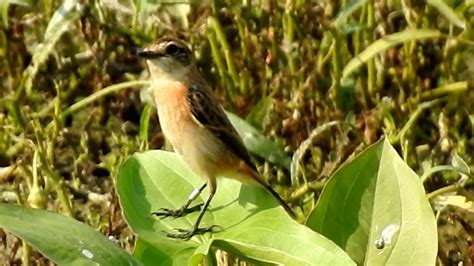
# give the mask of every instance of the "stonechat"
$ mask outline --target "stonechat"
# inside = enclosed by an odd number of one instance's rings
[[[167,233],[167,237],[178,238],[188,240],[194,235],[210,231],[216,226],[198,227],[216,191],[216,178],[221,177],[233,178],[246,183],[252,183],[262,186],[278,201],[291,216],[295,217],[291,209],[258,172],[251,159],[239,135],[230,122],[214,96],[209,85],[198,70],[192,51],[183,41],[168,37],[163,37],[148,45],[137,54],[145,59],[151,76],[151,89],[157,109],[162,131],[176,152],[189,167],[206,181],[204,185],[192,192],[183,206],[176,210],[163,208],[152,214],[157,216],[168,217],[180,217],[195,211],[200,211],[197,219],[192,228],[188,229],[177,229],[177,233]],[[192,202],[207,185],[210,194],[205,203],[190,207]]]

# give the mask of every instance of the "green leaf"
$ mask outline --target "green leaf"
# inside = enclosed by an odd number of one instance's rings
[[[194,248],[183,249],[179,249],[174,253],[167,252],[168,254],[159,249],[141,238],[138,238],[136,242],[133,255],[137,258],[145,265],[156,265],[157,262],[160,262],[160,265],[188,265],[188,260],[193,254]]]
[[[153,109],[151,105],[147,103],[144,108],[141,115],[140,120],[139,134],[139,138],[143,146],[143,148],[147,149],[148,145],[148,139],[149,123],[151,115]]]
[[[398,44],[403,43],[409,41],[417,40],[429,38],[437,38],[442,34],[438,31],[433,29],[411,29],[405,31],[387,35],[380,39],[374,42],[358,55],[351,59],[344,68],[342,80],[346,80],[349,76],[353,72],[362,65],[377,55],[383,52],[387,49]]]
[[[138,89],[142,89],[142,86],[146,86],[149,85],[149,81],[137,80],[133,80],[131,81],[127,81],[111,85],[104,88],[93,93],[70,106],[65,109],[61,114],[62,119],[68,115],[72,114],[82,109],[96,101],[110,94],[116,93],[121,90],[132,88]],[[151,104],[148,101],[147,104]]]
[[[356,22],[345,23],[340,26],[339,29],[342,35],[348,35],[354,33],[360,32],[364,30],[364,25],[360,23],[355,21]]]
[[[272,101],[272,97],[263,97],[263,98],[259,100],[259,101],[247,116],[245,120],[247,121],[252,125],[257,128],[262,129],[261,126],[264,122],[270,111]]]
[[[454,25],[455,25],[460,28],[464,29],[466,28],[466,24],[464,20],[459,16],[457,15],[455,11],[448,6],[445,2],[445,0],[427,0],[427,3],[434,7]]]
[[[50,54],[54,52],[54,47],[64,33],[70,31],[74,27],[74,23],[79,19],[82,11],[80,2],[76,0],[65,0],[61,6],[54,13],[48,24],[43,41],[37,45],[34,51],[31,62],[27,69],[25,70],[27,74],[27,79],[25,85],[26,89],[30,90],[32,86],[32,82],[38,71],[40,66],[44,64],[48,58]]]
[[[298,176],[301,170],[301,162],[307,152],[313,145],[314,140],[327,130],[333,127],[342,124],[338,121],[334,121],[323,124],[312,130],[307,139],[302,142],[294,153],[291,163],[290,174],[290,180],[293,185],[300,186],[301,182],[299,181]]]
[[[348,3],[342,7],[338,14],[333,22],[334,25],[340,29],[346,24],[345,21],[348,17],[360,7],[367,3],[367,0],[353,0]]]
[[[437,250],[437,235],[435,218],[419,178],[405,163],[386,139],[384,139],[371,146],[353,160],[336,172],[326,185],[314,210],[310,215],[306,225],[336,242],[341,247],[360,265],[435,265]]]
[[[253,261],[289,264],[317,264],[326,265],[330,263],[349,265],[352,263],[348,256],[332,242],[291,219],[272,197],[265,191],[256,186],[244,185],[236,181],[224,178],[218,182],[217,191],[208,211],[204,216],[201,226],[220,225],[223,230],[210,234],[195,236],[188,241],[177,240],[166,237],[163,231],[170,232],[175,228],[191,228],[199,214],[195,213],[176,219],[157,219],[150,214],[160,208],[180,208],[192,190],[205,182],[183,165],[180,159],[173,153],[162,151],[151,151],[143,153],[137,153],[120,167],[117,183],[117,189],[126,220],[139,239],[135,255],[144,261],[162,261],[164,265],[196,265],[209,255],[210,247],[218,247]],[[196,200],[196,204],[205,200],[208,195],[206,189]]]
[[[453,156],[451,164],[454,167],[460,172],[464,174],[469,175],[470,173],[470,169],[467,163],[455,152]]]
[[[435,173],[441,172],[444,171],[453,171],[460,172],[460,169],[456,167],[449,165],[439,165],[427,169],[422,175],[420,178],[421,182],[423,182],[424,183],[429,177]]]
[[[286,169],[290,169],[291,160],[290,156],[285,152],[283,145],[280,144],[269,139],[263,135],[255,128],[247,122],[241,118],[231,113],[227,112],[226,113],[230,121],[237,131],[241,137],[246,147],[250,152],[263,158],[270,162],[279,166]]]
[[[19,206],[14,205],[0,204],[0,227],[18,236],[27,242],[57,264],[69,265],[143,265],[111,241],[90,227],[71,218],[52,212]]]
[[[1,1],[0,2],[0,15],[6,28],[8,28],[9,27],[8,22],[8,10],[9,6],[13,4],[16,5],[27,7],[29,7],[32,5],[31,0],[3,0]]]
[[[144,0],[140,0],[136,2],[139,3],[140,9],[140,21],[145,22],[150,22],[158,20],[149,14],[158,15],[165,15],[172,17],[184,29],[188,29],[189,25],[188,16],[191,12],[191,4],[189,0],[178,0],[156,1]]]

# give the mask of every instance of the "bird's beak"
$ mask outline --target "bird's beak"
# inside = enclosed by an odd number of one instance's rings
[[[141,51],[140,49],[137,53],[138,56],[147,59],[152,59],[162,57],[166,55],[160,52],[152,51],[151,51],[143,49]]]

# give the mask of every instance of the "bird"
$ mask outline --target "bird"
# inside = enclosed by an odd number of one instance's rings
[[[181,208],[175,210],[164,208],[152,213],[160,217],[181,217],[193,212],[200,211],[193,226],[188,229],[176,229],[174,233],[165,232],[167,237],[188,240],[194,235],[213,231],[217,226],[200,227],[200,223],[216,192],[217,184],[217,179],[221,177],[232,178],[244,183],[249,183],[261,186],[273,196],[288,213],[291,217],[296,218],[294,212],[259,173],[235,128],[233,127],[212,91],[210,86],[199,71],[192,51],[182,39],[166,36],[153,41],[138,52],[138,56],[145,60],[150,76],[151,91],[157,110],[160,126],[165,137],[182,160],[192,171],[206,181],[202,186],[193,190]],[[209,195],[203,204],[190,207],[192,203],[207,186]]]

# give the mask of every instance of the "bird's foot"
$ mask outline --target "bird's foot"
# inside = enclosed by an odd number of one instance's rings
[[[202,227],[200,228],[194,227],[190,229],[174,228],[178,232],[176,233],[169,233],[165,231],[163,231],[166,235],[167,237],[185,240],[189,240],[192,236],[197,235],[203,234],[207,232],[216,232],[213,230],[217,228],[221,230],[223,229],[221,226],[217,225],[211,225],[213,226],[206,227]]]
[[[193,212],[200,211],[203,205],[204,204],[198,204],[190,208],[184,207],[184,206],[176,210],[174,210],[166,208],[161,208],[157,210],[158,211],[152,213],[152,215],[165,218],[166,217],[170,217],[175,218],[182,217],[188,214]]]

